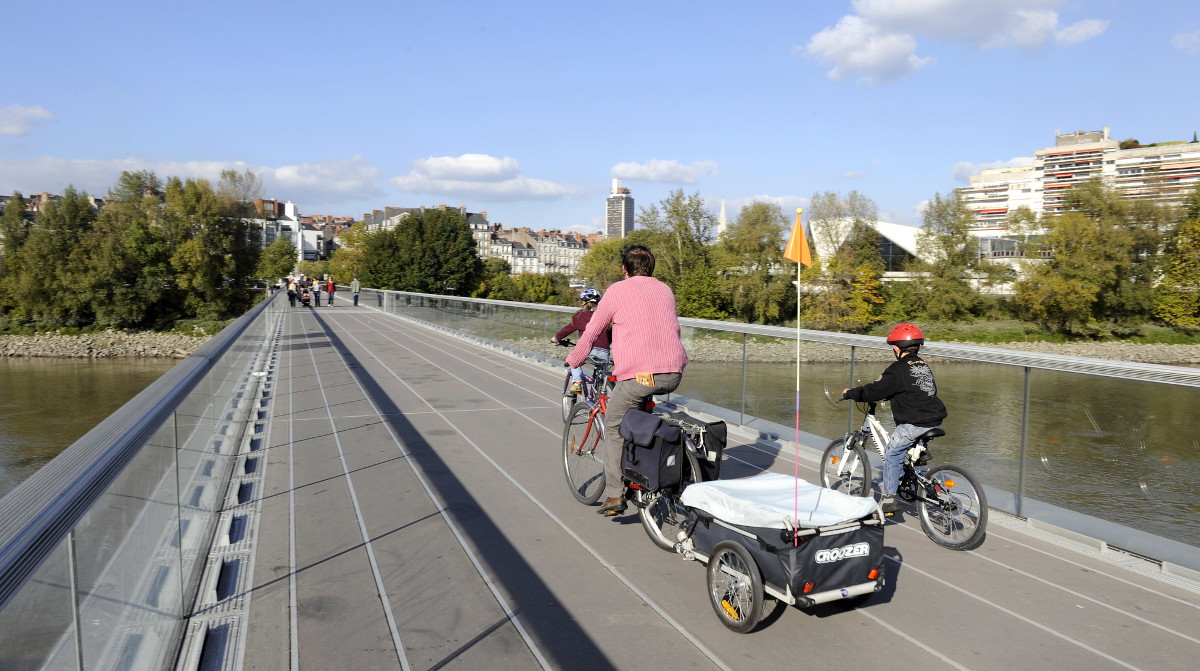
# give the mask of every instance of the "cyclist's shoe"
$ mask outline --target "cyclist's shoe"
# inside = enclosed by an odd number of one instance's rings
[[[880,505],[883,513],[886,514],[893,513],[899,510],[900,507],[894,495],[884,495],[881,499]]]
[[[610,517],[619,515],[625,512],[627,508],[627,504],[624,498],[619,497],[617,498],[608,498],[604,500],[602,507],[597,510],[598,514]]]
[[[582,387],[581,382],[577,381],[573,381],[569,387],[568,391],[573,394],[577,394],[582,392]]]

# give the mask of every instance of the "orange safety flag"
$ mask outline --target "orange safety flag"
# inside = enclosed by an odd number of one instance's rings
[[[807,267],[812,267],[812,262],[811,253],[801,220],[802,209],[797,209],[795,221],[787,244],[784,251],[784,257]]]

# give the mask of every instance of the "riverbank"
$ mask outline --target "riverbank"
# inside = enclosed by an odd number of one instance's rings
[[[1015,350],[1167,365],[1200,364],[1200,345],[1132,344],[1119,342],[1077,343],[1016,342],[1000,344],[991,343],[983,346]],[[747,361],[771,364],[796,361],[796,345],[794,341],[748,342],[744,349],[741,340],[703,337],[688,339],[685,343],[691,362],[741,362],[744,350]],[[801,342],[799,360],[815,363],[833,363],[847,361],[849,349],[844,346],[807,342]],[[524,339],[510,344],[522,349],[539,353],[554,358],[565,358],[566,350],[535,339]],[[858,361],[892,361],[892,355],[888,350],[860,349],[855,356]]]
[[[208,340],[209,336],[191,336],[173,333],[105,331],[90,334],[68,335],[45,333],[29,335],[0,335],[0,357],[71,358],[110,358],[123,357],[183,359]]]
[[[0,357],[112,358],[117,357],[184,358],[208,340],[208,336],[191,336],[172,333],[107,331],[93,334],[65,335],[47,333],[31,335],[0,335]],[[986,346],[1015,350],[1160,364],[1200,364],[1200,345],[1134,344],[1117,342],[1073,343],[1016,342]],[[742,360],[743,346],[740,340],[702,337],[686,341],[690,360],[700,362],[729,362]],[[744,353],[749,361],[769,363],[792,362],[796,357],[795,341],[748,342]],[[818,363],[847,361],[848,349],[842,346],[801,342],[800,360]],[[566,350],[539,339],[522,339],[505,344],[554,358],[565,358]],[[856,356],[859,361],[891,361],[890,351],[863,349]]]

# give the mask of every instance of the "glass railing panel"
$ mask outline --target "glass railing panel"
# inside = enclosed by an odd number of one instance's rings
[[[178,643],[175,626],[184,613],[181,601],[178,492],[175,450],[172,427],[164,427],[146,444],[75,527],[77,573],[85,668],[160,668],[164,661],[173,658]]]
[[[1172,418],[1190,417],[1200,405],[1200,389],[1091,376],[1082,385],[1078,376],[1050,371],[1035,371],[1032,376],[1028,447],[1025,461],[1024,496],[1076,512],[1200,547],[1200,525],[1193,523],[1200,508],[1195,497],[1196,482],[1200,482],[1200,447]]]
[[[67,544],[64,540],[50,555],[0,613],[0,669],[74,669],[76,665],[76,648]]]

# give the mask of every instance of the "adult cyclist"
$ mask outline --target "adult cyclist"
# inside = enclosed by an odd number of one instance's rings
[[[652,277],[655,264],[655,257],[645,246],[635,245],[626,248],[622,254],[622,270],[626,278],[611,285],[591,317],[589,323],[566,360],[572,367],[581,365],[604,329],[611,324],[615,385],[609,395],[604,421],[605,433],[604,469],[605,477],[604,499],[598,513],[607,516],[615,516],[626,511],[625,488],[621,468],[622,440],[619,435],[619,427],[627,412],[655,394],[667,394],[679,386],[688,358],[681,341],[675,296],[669,286]]]

